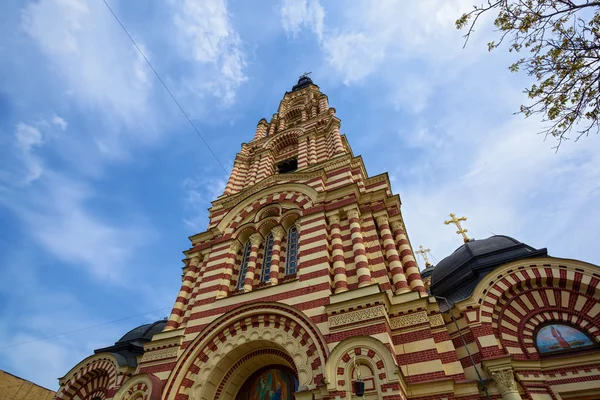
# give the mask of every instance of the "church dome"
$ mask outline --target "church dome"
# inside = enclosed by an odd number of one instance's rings
[[[151,340],[153,335],[162,331],[166,325],[167,321],[165,320],[160,320],[153,323],[141,325],[133,329],[128,332],[115,343],[134,342],[146,342]]]
[[[435,296],[445,297],[452,303],[468,298],[481,279],[490,272],[499,266],[520,259],[543,256],[547,256],[547,249],[536,249],[508,236],[500,235],[495,235],[486,239],[469,241],[457,249],[450,255],[439,262],[432,271],[431,293]]]
[[[108,347],[94,350],[94,353],[99,353],[108,352],[113,354],[120,366],[127,365],[133,367],[137,367],[137,358],[144,354],[143,344],[151,340],[154,334],[161,332],[165,327],[168,321],[164,319],[152,323],[139,326],[131,330],[124,335],[113,345]]]

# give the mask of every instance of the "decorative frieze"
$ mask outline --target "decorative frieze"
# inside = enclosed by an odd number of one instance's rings
[[[369,308],[355,311],[346,312],[342,314],[330,316],[328,320],[329,320],[329,327],[335,327],[345,325],[358,323],[372,319],[381,317],[386,316],[386,311],[384,306],[377,306]]]
[[[143,354],[141,361],[142,363],[147,362],[175,357],[177,356],[178,351],[178,347],[169,347],[171,348],[166,348],[158,350],[152,351],[148,351]]]
[[[402,328],[406,327],[420,324],[425,323],[429,323],[429,318],[426,311],[422,311],[403,316],[397,317],[390,320],[390,327],[393,329]]]

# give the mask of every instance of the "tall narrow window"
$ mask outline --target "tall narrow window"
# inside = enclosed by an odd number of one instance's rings
[[[249,239],[244,246],[244,247],[242,259],[237,283],[236,288],[239,289],[243,288],[246,274],[248,266],[249,259],[251,247],[251,243]]]
[[[270,267],[271,266],[272,254],[274,238],[272,232],[267,237],[265,243],[265,251],[263,264],[261,272],[261,282],[265,282],[269,281]]]
[[[286,266],[285,271],[286,275],[295,274],[297,270],[297,264],[298,242],[298,229],[294,226],[289,229],[287,240]]]

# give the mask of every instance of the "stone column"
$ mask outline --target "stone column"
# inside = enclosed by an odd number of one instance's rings
[[[257,176],[258,172],[258,168],[260,163],[261,157],[260,155],[255,155],[252,164],[247,181],[246,186],[247,187],[253,185],[256,181]]]
[[[308,120],[308,117],[306,109],[303,109],[301,112],[301,122],[304,122]]]
[[[349,219],[352,240],[355,264],[357,271],[358,283],[358,287],[363,287],[371,284],[371,275],[366,254],[359,218],[360,212],[356,207],[347,211],[348,221]]]
[[[261,119],[257,125],[256,131],[255,133],[254,140],[260,139],[264,137],[265,137],[267,130],[268,126],[267,122],[264,118],[262,119]]]
[[[228,180],[224,193],[228,195],[233,193],[234,191],[235,182],[234,182],[237,178],[239,174],[239,168],[240,170],[239,162],[235,159],[231,174]]]
[[[496,384],[501,394],[503,400],[521,400],[514,374],[512,369],[505,369],[503,370],[491,371],[491,376]]]
[[[269,277],[269,282],[273,285],[278,283],[279,269],[280,265],[280,260],[281,242],[285,234],[285,230],[280,226],[277,226],[272,229],[273,239],[273,244]]]
[[[222,279],[220,289],[217,294],[217,298],[222,298],[228,295],[232,277],[233,273],[233,268],[235,264],[236,258],[239,251],[242,247],[241,243],[237,240],[234,240],[231,244],[226,260]]]
[[[307,138],[305,137],[300,137],[298,143],[298,169],[304,168],[308,166],[309,155],[308,154],[308,149]]]
[[[394,291],[395,294],[399,294],[410,291],[405,274],[404,273],[398,252],[389,227],[388,217],[384,215],[376,217],[376,220],[380,233],[383,244],[386,259],[392,276]]]
[[[344,149],[339,128],[340,127],[335,127],[332,132],[331,135],[332,135],[333,143],[334,154],[337,154],[345,152]]]
[[[317,162],[316,141],[314,136],[309,137],[309,165],[316,164]]]
[[[269,125],[268,134],[268,136],[272,136],[275,132],[278,122],[278,114],[273,114],[273,116]]]
[[[400,221],[396,220],[391,223],[391,225],[399,252],[406,277],[411,290],[415,290],[425,294],[426,292],[416,261],[409,244],[408,239]]]
[[[247,269],[243,288],[246,293],[252,290],[253,285],[257,259],[258,249],[263,240],[261,233],[254,233],[250,238],[251,245],[250,252],[248,260]]]
[[[188,265],[187,271],[183,278],[182,286],[181,287],[174,306],[172,310],[168,321],[165,328],[166,331],[176,329],[179,327],[180,321],[185,312],[185,308],[194,284],[194,276],[197,272],[197,268],[201,258],[197,256],[193,256]]]
[[[330,226],[332,249],[333,268],[334,280],[334,293],[340,293],[348,290],[347,278],[345,260],[343,248],[343,243],[341,235],[340,222],[340,217],[338,213],[327,216]]]
[[[194,281],[193,288],[181,323],[179,327],[184,327],[189,320],[192,310],[194,306],[196,297],[200,288],[205,268],[208,262],[209,256],[209,252],[201,254],[202,263],[196,268],[196,272],[193,277]]]

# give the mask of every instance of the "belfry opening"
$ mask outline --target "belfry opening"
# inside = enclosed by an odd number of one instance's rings
[[[448,223],[458,227],[457,250],[432,266],[422,246],[415,253],[403,215],[400,197],[394,193],[387,173],[370,176],[361,156],[355,156],[329,99],[306,73],[284,95],[271,118],[261,118],[243,142],[224,190],[210,205],[207,229],[190,237],[190,245],[184,252],[181,285],[168,318],[132,329],[115,342],[82,360],[61,378],[57,400],[270,400],[277,399],[320,400],[494,399],[517,400],[600,399],[600,267],[583,261],[548,256],[546,248],[535,248],[504,234],[473,240],[453,213]],[[426,264],[420,269],[414,254],[422,254]],[[173,274],[179,274],[182,268],[174,267]]]

